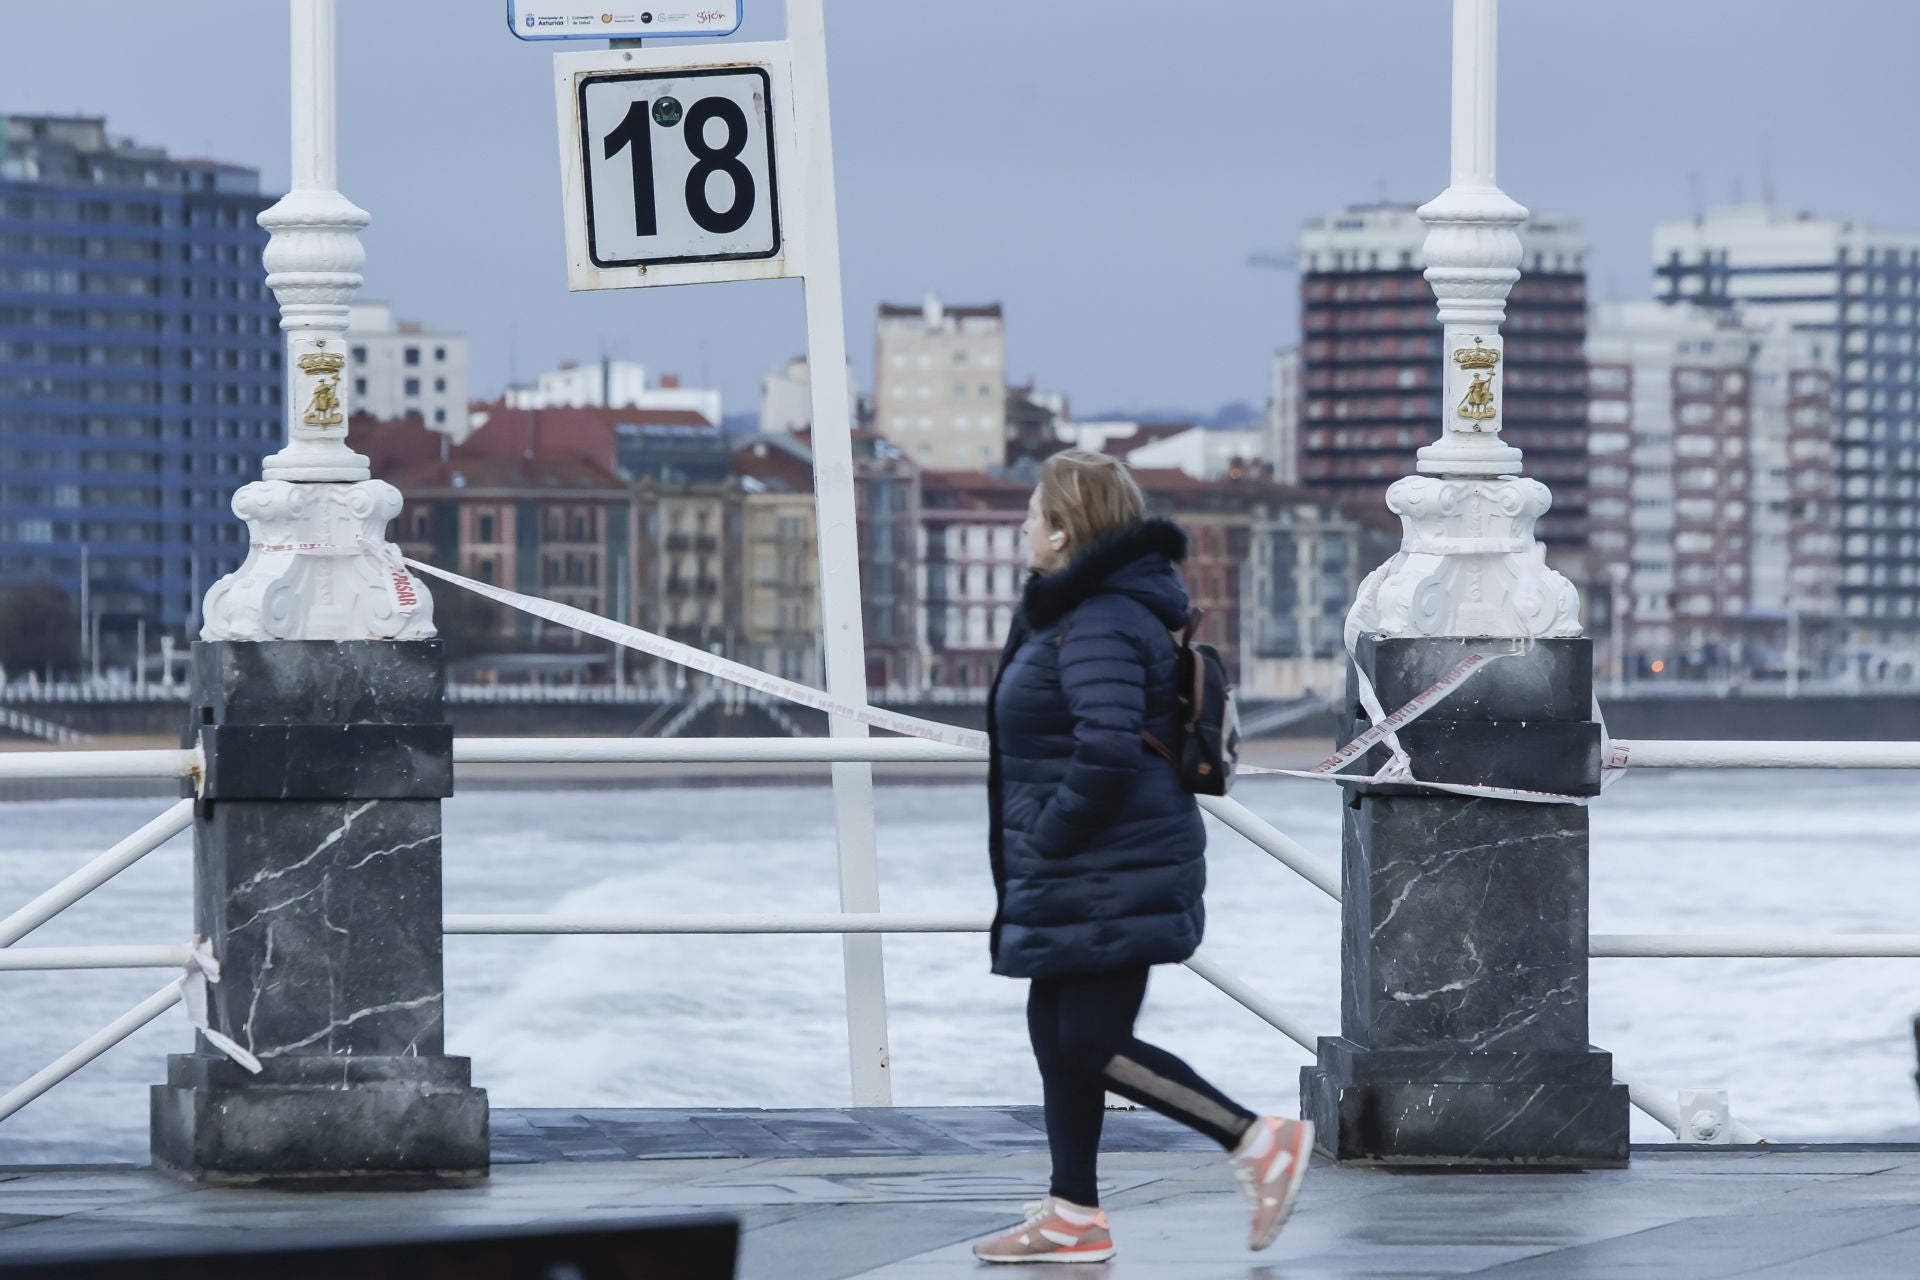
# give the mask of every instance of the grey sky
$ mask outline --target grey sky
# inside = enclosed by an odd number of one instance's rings
[[[1380,198],[1425,200],[1445,186],[1448,5],[1438,0],[828,0],[850,350],[867,386],[874,304],[937,290],[952,301],[1007,303],[1010,376],[1069,392],[1078,410],[1265,400],[1269,352],[1297,332],[1294,278],[1245,266],[1250,249],[1290,250],[1302,221],[1344,203]],[[1500,178],[1530,208],[1581,215],[1593,240],[1596,296],[1645,297],[1651,224],[1692,209],[1691,174],[1705,203],[1758,196],[1767,153],[1779,202],[1911,230],[1920,226],[1909,134],[1920,113],[1920,7],[1909,0],[1507,0],[1502,17]],[[476,395],[521,376],[605,351],[722,387],[731,413],[754,407],[759,374],[804,346],[799,284],[784,282],[570,294],[565,290],[549,53],[507,34],[503,0],[341,0],[342,189],[373,214],[365,296],[392,300],[402,315],[472,334]],[[0,32],[0,110],[105,113],[115,131],[174,150],[259,165],[272,191],[287,181],[286,6],[276,0],[89,0],[85,3],[7,4]],[[779,35],[781,0],[747,0],[746,40]]]

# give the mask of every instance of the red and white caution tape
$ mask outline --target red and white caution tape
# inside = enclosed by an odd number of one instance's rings
[[[842,718],[902,735],[984,752],[989,746],[987,735],[939,722],[840,701],[825,692],[580,609],[486,584],[410,558],[403,564],[529,614],[685,667]],[[1365,673],[1355,666],[1359,698],[1373,725],[1308,771],[1242,765],[1235,775],[1282,776],[1347,785],[1394,783],[1474,797],[1556,804],[1587,804],[1588,798],[1514,788],[1427,781],[1415,778],[1407,755],[1395,733],[1428,712],[1487,665],[1502,658],[1526,653],[1531,641],[1517,639],[1510,650],[1469,654],[1438,680],[1391,714],[1385,711]],[[1373,776],[1340,773],[1376,745],[1386,745],[1392,758]],[[1625,748],[1613,747],[1607,765],[1614,777],[1625,767]],[[1351,662],[1359,636],[1350,614],[1346,639]],[[1368,599],[1378,593],[1378,577],[1366,586]]]
[[[536,616],[680,665],[849,720],[895,733],[980,751],[988,750],[987,735],[934,721],[840,701],[821,691],[631,626],[606,619],[577,608],[509,591],[409,559],[406,565]]]
[[[255,554],[332,558],[343,558],[371,555],[379,561],[383,584],[393,609],[400,614],[412,614],[420,605],[419,589],[406,570],[404,560],[397,546],[390,543],[362,538],[351,546],[321,542],[251,543],[251,549]]]

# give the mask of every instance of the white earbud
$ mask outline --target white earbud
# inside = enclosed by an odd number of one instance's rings
[[[1067,539],[1065,533],[1056,531],[1049,536],[1049,542],[1052,547],[1058,549],[1064,546]]]

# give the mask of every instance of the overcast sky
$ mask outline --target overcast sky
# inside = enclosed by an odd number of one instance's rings
[[[1296,280],[1245,265],[1250,250],[1291,251],[1303,221],[1351,201],[1428,199],[1446,184],[1448,4],[1429,0],[827,0],[849,340],[862,386],[869,385],[874,305],[936,291],[951,301],[1007,304],[1010,377],[1069,392],[1077,411],[1265,401],[1269,353],[1297,333]],[[1652,223],[1760,190],[1767,160],[1779,203],[1920,230],[1911,131],[1920,117],[1920,3],[1895,0],[1507,0],[1501,34],[1500,182],[1523,205],[1585,219],[1597,297],[1645,296]],[[504,0],[341,0],[341,188],[370,213],[366,297],[392,300],[401,315],[472,335],[474,394],[602,350],[723,388],[730,413],[754,408],[759,375],[805,345],[799,285],[790,281],[569,295],[565,287],[550,52],[507,33]],[[10,3],[0,30],[0,111],[105,113],[113,130],[174,151],[257,165],[274,193],[287,177],[286,5],[269,0]],[[780,0],[747,0],[746,40],[783,32]]]

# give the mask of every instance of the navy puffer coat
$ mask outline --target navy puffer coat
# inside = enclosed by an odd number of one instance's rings
[[[1188,621],[1188,595],[1173,566],[1185,556],[1186,536],[1170,521],[1151,518],[1086,549],[1061,571],[1030,576],[988,704],[990,848],[998,905],[991,937],[994,972],[1012,977],[1046,977],[1183,961],[1194,953],[1202,937],[1205,835],[1195,798],[1181,788],[1173,765],[1145,744],[1142,729],[1171,744],[1175,730],[1175,630]]]

